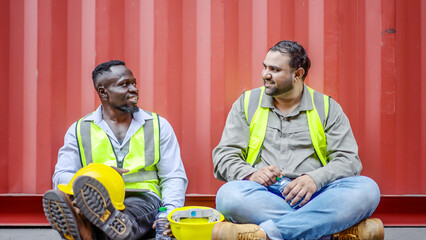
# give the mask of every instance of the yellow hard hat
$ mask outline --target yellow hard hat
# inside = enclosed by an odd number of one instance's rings
[[[210,240],[212,235],[213,228],[215,224],[224,220],[224,216],[220,212],[215,209],[207,207],[197,206],[189,206],[185,207],[177,208],[170,212],[168,216],[172,231],[177,240]]]
[[[125,207],[123,203],[125,195],[125,188],[123,179],[121,175],[115,170],[111,167],[104,164],[98,163],[90,163],[90,164],[82,168],[75,173],[73,177],[68,184],[58,184],[58,189],[70,195],[74,195],[73,190],[73,183],[76,178],[83,175],[92,177],[102,183],[107,190],[113,204],[115,208],[122,211]]]

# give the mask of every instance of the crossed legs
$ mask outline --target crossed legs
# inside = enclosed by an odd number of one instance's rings
[[[255,182],[249,181],[234,181],[224,184],[219,190],[216,197],[216,204],[217,208],[228,220],[238,223],[251,223],[258,224],[265,231],[269,238],[274,239],[317,239],[346,229],[369,217],[374,211],[380,200],[380,192],[378,186],[372,179],[362,176],[355,176],[337,180],[330,183],[318,191],[305,206],[298,208],[291,207],[277,191],[277,186],[273,185],[269,187],[265,187]]]

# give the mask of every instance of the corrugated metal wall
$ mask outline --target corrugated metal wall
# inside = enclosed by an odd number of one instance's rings
[[[67,128],[80,117],[93,110],[99,103],[91,82],[91,70],[100,62],[112,59],[124,59],[139,81],[141,107],[157,112],[171,121],[180,142],[184,161],[190,181],[188,193],[214,194],[221,184],[212,175],[211,151],[219,141],[226,117],[231,105],[244,90],[261,85],[260,73],[264,56],[268,48],[281,39],[296,40],[306,47],[313,63],[307,81],[310,86],[331,96],[341,104],[349,117],[360,148],[360,155],[364,165],[363,173],[375,179],[379,184],[383,194],[426,194],[426,147],[426,110],[426,0],[272,0],[266,1],[204,0],[121,0],[1,0],[0,11],[0,117],[0,193],[42,193],[51,187],[51,179],[58,151]]]

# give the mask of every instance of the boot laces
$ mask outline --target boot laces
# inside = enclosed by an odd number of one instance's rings
[[[258,230],[254,230],[254,232],[252,231],[248,232],[238,233],[238,240],[256,240],[261,239],[255,236],[255,232],[259,231]]]
[[[359,240],[359,235],[358,228],[356,227],[352,227],[344,231],[340,234],[338,239],[341,240]]]
[[[356,235],[351,234],[347,234],[347,235],[340,236],[339,239],[340,240],[359,240],[359,237]]]

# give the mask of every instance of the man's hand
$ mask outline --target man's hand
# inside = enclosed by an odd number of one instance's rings
[[[114,166],[110,166],[115,170],[121,175],[124,173],[130,172],[129,171],[129,169],[125,169],[116,167]]]
[[[268,166],[260,169],[243,179],[248,180],[256,182],[264,186],[269,186],[273,184],[277,181],[275,177],[280,177],[283,175],[277,166]]]
[[[291,201],[290,205],[293,206],[299,202],[303,197],[305,197],[303,201],[299,204],[300,207],[306,204],[310,199],[313,194],[317,191],[317,187],[316,184],[312,178],[308,175],[303,175],[299,177],[290,182],[285,188],[282,195],[284,196],[288,195],[285,199],[286,203]]]
[[[163,233],[163,235],[166,235],[170,237],[175,238],[175,237],[172,232],[170,225],[170,222],[169,222],[164,226],[166,229]],[[157,220],[155,220],[153,225],[152,228],[155,229],[156,227]]]

